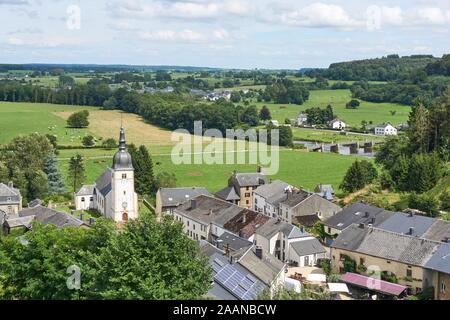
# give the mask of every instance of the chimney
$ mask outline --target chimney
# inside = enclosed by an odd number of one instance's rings
[[[359,223],[359,228],[364,229],[365,227],[364,223]]]
[[[263,252],[262,247],[258,246],[255,249],[255,253],[258,258],[261,259],[263,258]]]
[[[376,220],[375,221],[375,217],[372,217],[371,220],[371,224],[374,225]]]
[[[369,216],[369,212],[366,211],[365,213],[365,217],[368,218]]]
[[[230,257],[230,250],[229,243],[227,243],[225,249],[225,256]]]
[[[247,212],[244,212],[243,215],[242,223],[244,223],[245,225],[246,221]]]
[[[11,181],[8,182],[8,186],[11,190],[14,186],[12,181]]]
[[[409,229],[409,235],[414,235],[414,229],[415,228],[411,227]]]
[[[196,209],[197,207],[197,201],[195,199],[191,199],[190,202],[190,208],[192,209]]]

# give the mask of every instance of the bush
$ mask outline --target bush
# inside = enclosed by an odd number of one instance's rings
[[[105,140],[102,143],[102,147],[108,149],[112,149],[116,148],[118,144],[117,144],[116,140],[112,138],[109,138]]]
[[[440,203],[441,201],[440,208],[443,210],[450,211],[450,191],[444,191],[439,197]]]
[[[410,208],[419,210],[425,212],[429,214],[433,217],[435,217],[439,215],[439,204],[436,198],[430,195],[425,194],[419,195],[415,193],[411,193],[408,199],[409,206]]]
[[[83,136],[82,142],[83,146],[87,147],[91,147],[95,145],[95,140],[93,136],[92,135],[88,135],[84,137]]]
[[[82,111],[76,112],[70,115],[67,121],[67,125],[70,127],[75,128],[81,128],[88,127],[89,125],[88,116],[89,118],[89,113],[86,109]]]

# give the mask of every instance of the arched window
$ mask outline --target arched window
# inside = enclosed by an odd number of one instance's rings
[[[123,212],[122,217],[122,221],[124,221],[124,222],[128,220],[128,216],[127,212]]]

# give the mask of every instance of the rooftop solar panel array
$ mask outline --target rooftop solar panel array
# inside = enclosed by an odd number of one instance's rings
[[[218,258],[215,258],[212,263],[212,268],[214,272],[214,280],[217,282],[230,292],[236,297],[241,300],[252,300],[256,299],[258,294],[264,289],[265,285],[250,274],[246,274],[237,268],[234,264],[227,263],[222,260]]]

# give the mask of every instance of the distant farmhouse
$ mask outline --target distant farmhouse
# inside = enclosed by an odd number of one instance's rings
[[[301,112],[299,112],[296,117],[295,121],[295,125],[299,127],[303,127],[303,126],[307,125],[307,115],[305,113]]]
[[[376,135],[382,136],[391,135],[397,135],[397,129],[390,124],[378,124],[374,129],[375,136]]]
[[[347,124],[343,121],[339,119],[333,119],[335,120],[331,120],[328,124],[330,128],[335,129],[341,130],[346,128]]]
[[[134,171],[131,156],[126,150],[125,133],[123,127],[120,129],[119,146],[119,151],[113,156],[112,168],[107,168],[101,176],[96,181],[94,185],[83,185],[74,196],[76,210],[96,209],[104,216],[112,219],[117,223],[121,223],[125,222],[129,219],[134,219],[138,217],[138,198],[134,188]]]

